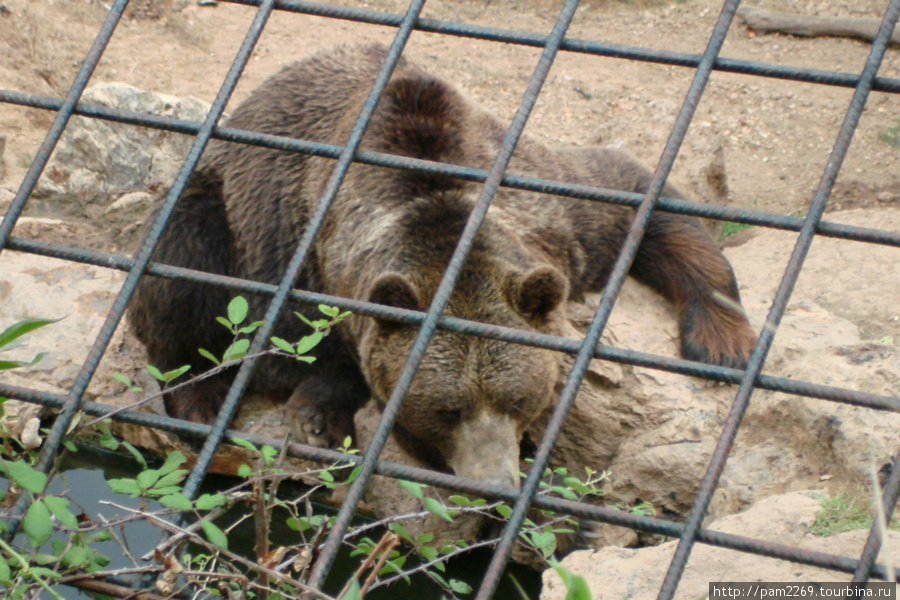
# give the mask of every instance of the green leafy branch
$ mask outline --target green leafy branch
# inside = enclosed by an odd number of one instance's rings
[[[215,320],[233,333],[233,339],[220,358],[204,348],[198,349],[199,354],[214,363],[214,367],[174,385],[169,384],[191,370],[192,365],[186,365],[164,372],[151,365],[146,366],[147,372],[160,383],[160,392],[145,396],[140,400],[114,410],[88,423],[88,426],[127,410],[139,407],[166,394],[217,375],[246,361],[272,355],[290,357],[302,362],[313,363],[316,357],[308,355],[332,329],[350,315],[349,311],[341,312],[338,308],[319,304],[318,311],[330,318],[310,320],[298,312],[293,313],[314,331],[293,344],[275,336],[269,338],[273,346],[251,355],[247,355],[251,341],[249,337],[263,322],[257,321],[244,325],[249,313],[249,303],[241,296],[232,299],[227,308],[227,317],[218,316]],[[139,392],[144,390],[127,376],[116,371],[111,378],[121,383],[130,391]]]

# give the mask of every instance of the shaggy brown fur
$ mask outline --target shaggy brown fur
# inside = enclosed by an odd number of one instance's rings
[[[405,308],[424,309],[429,305],[479,192],[481,185],[438,176],[353,164],[328,215],[296,287]],[[494,199],[445,313],[452,316],[553,334],[560,331],[566,299],[603,288],[634,213],[628,208],[502,188]],[[430,345],[401,412],[395,433],[406,448],[438,468],[451,468],[459,474],[514,484],[518,477],[518,444],[525,429],[551,402],[559,358],[554,352],[439,331]],[[332,160],[218,141],[212,143],[174,214],[155,257],[160,262],[275,283],[286,268],[332,170]],[[334,443],[352,431],[352,414],[371,394],[380,404],[389,396],[417,332],[411,327],[354,315],[316,350],[317,360],[311,367],[291,360],[263,360],[252,383],[257,390],[289,396],[309,426],[300,429],[311,442]],[[742,366],[755,338],[739,307],[738,291],[730,266],[696,219],[656,213],[631,272],[673,302],[679,315],[684,357],[724,365]],[[288,66],[257,89],[231,116],[230,127],[343,145],[387,51],[381,46],[337,48]],[[362,148],[480,168],[490,167],[506,129],[445,82],[401,60],[364,138]],[[212,319],[224,313],[227,295],[211,287],[145,278],[129,311],[136,334],[147,346],[151,362],[164,369],[201,364],[196,348],[221,349],[229,342],[228,332]],[[526,137],[519,142],[509,171],[632,192],[646,191],[651,173],[622,152],[602,148],[552,149]],[[170,414],[208,422],[220,404],[225,376],[167,397]],[[306,333],[303,324],[287,311],[275,330],[279,337],[297,339]],[[253,298],[253,317],[260,317],[267,301]],[[667,186],[665,196],[682,197]]]

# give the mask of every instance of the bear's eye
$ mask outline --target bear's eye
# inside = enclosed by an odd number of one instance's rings
[[[437,413],[438,418],[445,423],[450,424],[455,424],[460,422],[462,418],[462,412],[459,410],[438,410]]]

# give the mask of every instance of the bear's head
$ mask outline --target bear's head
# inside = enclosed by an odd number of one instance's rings
[[[558,376],[559,354],[548,350],[438,329],[428,346],[400,411],[393,433],[408,452],[436,468],[470,478],[518,487],[520,442],[525,431],[554,401],[553,389]],[[558,334],[565,317],[564,308],[570,285],[561,270],[524,244],[519,234],[489,218],[482,226],[443,315],[534,332]],[[418,226],[408,230],[414,239],[399,240],[398,246],[410,250],[370,283],[365,299],[383,305],[425,311],[429,307],[462,228],[453,226],[446,219],[418,221]],[[418,327],[385,320],[369,319],[358,346],[360,363],[374,399],[383,406],[397,383],[418,332]]]

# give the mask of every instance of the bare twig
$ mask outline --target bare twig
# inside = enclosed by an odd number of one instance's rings
[[[359,567],[353,577],[344,586],[337,598],[340,600],[345,596],[350,589],[354,581],[358,582],[360,578],[367,570],[372,569],[364,584],[360,589],[360,598],[364,598],[366,592],[372,584],[378,573],[384,565],[390,553],[400,542],[399,536],[391,532],[385,532],[377,544]],[[375,565],[376,557],[378,557],[378,561]]]
[[[209,551],[226,557],[230,560],[262,573],[265,572],[270,578],[289,585],[305,593],[309,593],[324,600],[333,600],[333,598],[323,593],[282,574],[274,570],[267,568],[219,546],[214,545],[195,533],[190,532],[151,513],[143,513],[146,519],[162,529],[177,534],[190,537],[191,541],[203,546]],[[133,509],[109,502],[105,503],[128,512],[137,512]],[[212,572],[210,576],[216,576]]]
[[[102,593],[106,595],[124,599],[137,600],[172,600],[179,597],[175,595],[162,595],[146,591],[141,591],[137,592],[133,589],[129,587],[114,584],[100,579],[84,579],[68,582],[72,586],[85,590]]]
[[[484,540],[470,544],[464,547],[458,547],[454,550],[445,554],[434,560],[421,564],[410,570],[397,574],[374,583],[370,589],[374,590],[380,587],[386,586],[419,572],[427,572],[436,562],[444,562],[456,556],[479,548],[493,546],[500,540],[498,538],[488,540]],[[532,527],[523,528],[522,532],[526,533],[539,530],[549,525],[552,526],[566,521],[567,517],[559,517],[548,522],[539,524]]]
[[[110,418],[122,412],[136,408],[162,396],[187,386],[209,378],[222,372],[232,367],[240,365],[244,361],[270,355],[279,355],[289,356],[284,352],[276,348],[271,348],[255,354],[245,356],[241,358],[225,362],[207,371],[174,386],[163,389],[159,392],[143,398],[133,403],[123,406],[90,421],[85,426],[87,427]]]

